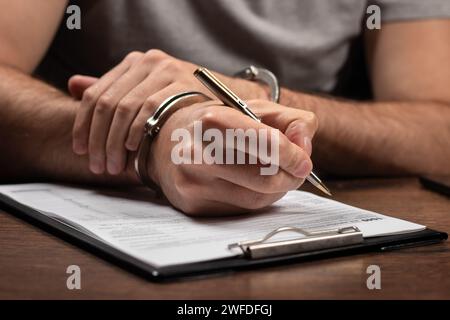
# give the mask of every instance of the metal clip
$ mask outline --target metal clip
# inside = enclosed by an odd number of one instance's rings
[[[229,245],[229,249],[236,248],[240,248],[246,257],[252,259],[257,259],[283,255],[307,252],[362,243],[364,239],[361,231],[356,226],[348,227],[331,230],[316,232],[309,232],[303,229],[295,227],[281,227],[268,233],[265,237],[257,240],[244,241],[235,243]],[[304,237],[288,240],[268,242],[274,236],[283,232],[295,232],[303,235]]]

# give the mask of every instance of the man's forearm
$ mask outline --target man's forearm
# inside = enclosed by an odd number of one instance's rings
[[[315,112],[319,119],[319,128],[313,144],[314,150],[313,155],[314,163],[321,169],[332,174],[359,175],[383,175],[426,174],[430,173],[445,174],[450,174],[450,104],[430,102],[358,102],[346,101],[303,94],[283,89],[281,104],[305,109]]]
[[[52,87],[27,75],[6,66],[0,66],[0,125],[0,181],[31,180],[35,181],[39,179],[88,183],[115,182],[119,183],[134,182],[135,180],[131,172],[127,174],[115,177],[96,176],[89,172],[86,157],[79,157],[72,152],[71,143],[71,132],[78,102]]]

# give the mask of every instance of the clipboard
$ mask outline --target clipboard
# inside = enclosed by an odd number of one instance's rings
[[[447,233],[436,231],[428,228],[421,231],[396,235],[365,238],[357,227],[351,227],[313,232],[309,232],[296,227],[284,226],[277,228],[262,238],[249,241],[230,243],[229,247],[238,249],[243,252],[240,256],[172,266],[156,267],[135,258],[88,234],[82,232],[60,221],[56,220],[17,202],[10,198],[0,194],[0,208],[5,209],[14,215],[94,254],[125,269],[137,274],[149,280],[158,282],[182,278],[201,277],[208,275],[286,264],[371,252],[380,252],[439,243],[448,239]],[[274,236],[287,231],[299,233],[300,237],[286,240],[270,241]]]

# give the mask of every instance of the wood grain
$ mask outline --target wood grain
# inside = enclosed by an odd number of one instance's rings
[[[242,272],[200,279],[161,284],[149,282],[52,235],[0,209],[0,298],[5,299],[197,299],[408,299],[450,299],[450,246],[448,242],[440,244],[383,253],[365,254]],[[450,229],[450,198],[423,189],[416,179],[387,179],[383,180],[360,180],[338,181],[328,183],[333,191],[335,199],[353,205],[413,221],[449,233]],[[82,290],[68,290],[66,286],[66,267],[72,264],[80,265],[82,272]],[[380,265],[382,290],[368,290],[366,286],[366,267],[372,264]]]

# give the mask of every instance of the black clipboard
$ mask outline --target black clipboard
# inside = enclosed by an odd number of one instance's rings
[[[13,214],[94,254],[152,281],[163,281],[181,278],[196,277],[221,273],[227,273],[239,270],[251,269],[298,262],[371,252],[380,252],[439,243],[448,239],[447,233],[426,229],[421,231],[396,235],[359,239],[358,230],[346,228],[331,232],[332,237],[336,236],[342,241],[341,245],[335,246],[325,245],[324,247],[306,251],[287,253],[280,255],[270,255],[266,257],[251,258],[251,251],[238,257],[227,258],[158,268],[142,261],[111,246],[60,221],[51,218],[4,195],[0,194],[0,203],[4,209]],[[230,244],[234,246],[240,246],[243,251],[248,250],[251,245],[260,244],[268,239],[262,239],[253,243],[244,243]],[[323,234],[309,236],[319,237],[323,240]],[[326,237],[330,236],[330,231],[326,231]],[[299,246],[299,242],[290,244]],[[277,229],[273,233],[281,231]],[[302,233],[301,229],[297,230]],[[270,233],[267,238],[271,237]]]

